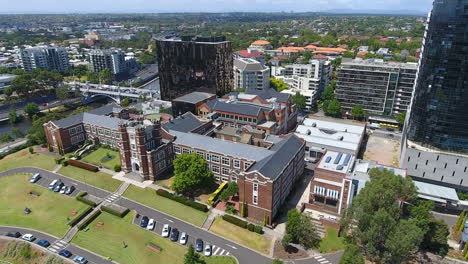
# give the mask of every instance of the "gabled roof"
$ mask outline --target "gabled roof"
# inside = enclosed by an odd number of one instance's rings
[[[211,109],[217,111],[230,113],[249,116],[255,117],[259,117],[260,112],[264,110],[264,108],[258,106],[239,103],[229,103],[221,101],[219,99],[215,99],[206,103],[207,106]]]
[[[173,131],[186,132],[190,132],[201,126],[206,123],[201,121],[195,116],[190,112],[188,112],[172,120],[168,123],[164,124],[163,127],[167,132]]]
[[[87,123],[109,128],[112,129],[117,129],[119,123],[124,122],[124,120],[112,117],[106,116],[116,111],[120,112],[121,108],[115,104],[110,104],[91,110],[89,112],[81,113],[62,119],[54,121],[51,121],[54,125],[60,128],[66,128],[70,127],[75,126],[81,123]]]
[[[239,55],[243,57],[254,57],[252,58],[262,57],[263,55],[255,53],[251,53],[246,50],[241,50],[237,52],[238,54]]]
[[[214,94],[202,92],[194,92],[187,94],[177,98],[172,101],[174,101],[190,103],[195,104],[215,96]]]
[[[272,44],[268,41],[264,40],[256,40],[258,41],[254,41],[251,45],[263,45],[261,46],[266,45],[270,45]]]

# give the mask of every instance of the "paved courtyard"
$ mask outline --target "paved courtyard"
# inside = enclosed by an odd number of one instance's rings
[[[364,160],[370,160],[377,161],[379,164],[389,166],[398,167],[400,159],[400,142],[399,138],[386,135],[377,134],[373,134],[369,136],[367,144],[366,150],[364,154]]]

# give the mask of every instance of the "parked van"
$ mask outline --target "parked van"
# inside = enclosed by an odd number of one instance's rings
[[[48,189],[53,191],[56,185],[58,184],[59,180],[57,179],[55,180],[54,180],[50,183]]]

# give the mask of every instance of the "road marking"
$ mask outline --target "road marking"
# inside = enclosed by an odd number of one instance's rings
[[[321,264],[325,264],[330,262],[327,260],[325,261],[320,262]]]
[[[57,252],[57,250],[52,248],[49,248],[49,250],[53,252]]]
[[[227,251],[226,256],[229,256],[231,254],[228,252]]]
[[[175,222],[169,219],[165,218],[164,219],[172,223],[173,223]]]
[[[216,255],[217,253],[220,249],[218,246],[213,254]]]
[[[221,250],[220,255],[223,255],[225,251],[223,248],[222,251]]]
[[[322,258],[322,256],[318,255],[313,258],[317,259]]]
[[[237,248],[231,245],[227,244],[226,245],[234,249],[238,249]]]
[[[318,259],[316,260],[320,262],[326,260],[325,258],[319,258],[321,259]]]

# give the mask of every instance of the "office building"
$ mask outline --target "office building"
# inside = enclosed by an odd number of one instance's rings
[[[0,91],[4,91],[6,88],[10,86],[12,82],[17,76],[12,74],[0,74]]]
[[[114,75],[117,75],[127,73],[129,69],[126,62],[125,58],[125,54],[121,51],[117,50],[108,50],[110,49],[103,50],[99,49],[95,49],[90,51],[88,55],[89,65],[89,70],[93,72],[99,73],[105,69],[110,69]]]
[[[50,71],[55,70],[62,72],[67,72],[70,68],[68,54],[66,48],[62,47],[39,46],[37,47],[28,48],[24,49],[20,49],[19,54],[20,63],[22,68],[26,71],[31,71],[34,69],[45,69]]]
[[[352,107],[360,104],[370,115],[390,116],[407,111],[410,104],[413,91],[417,68],[417,63],[405,63],[387,62],[377,59],[362,60],[364,59],[350,59],[344,58],[342,63],[338,70],[338,74],[337,85],[335,91],[336,97],[340,102],[344,110],[350,115]]]
[[[466,55],[468,24],[468,18],[467,13],[468,5],[466,1],[445,0],[434,2],[432,13],[429,16],[419,64],[418,74],[413,99],[409,116],[407,117],[402,146],[401,166],[407,169],[410,176],[421,181],[425,181],[449,186],[458,189],[468,191],[468,95],[467,91],[468,81],[468,59]]]
[[[274,67],[275,78],[279,79],[285,82],[289,89],[282,91],[283,93],[287,93],[292,95],[299,93],[306,97],[306,109],[308,110],[312,108],[316,105],[317,101],[321,94],[328,85],[331,75],[331,65],[330,61],[322,60],[311,60],[309,64],[290,64],[283,67]]]
[[[178,39],[161,39],[157,40],[158,54],[158,61],[160,76],[160,86],[162,100],[171,100],[177,97],[196,91],[212,93],[221,96],[231,91],[233,87],[233,58],[232,43],[225,40],[225,37],[216,37],[212,36],[204,37],[195,37],[189,36]]]
[[[239,59],[234,59],[234,89],[243,89],[247,92],[252,91],[262,91],[266,90],[270,88],[270,80],[269,82],[270,74],[270,69],[261,64],[259,61],[252,59],[244,58]]]

